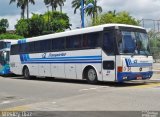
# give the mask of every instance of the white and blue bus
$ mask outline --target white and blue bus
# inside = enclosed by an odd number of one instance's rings
[[[11,46],[11,71],[15,74],[20,75],[24,75],[25,78],[31,78],[31,76],[44,77],[51,77],[67,79],[86,79],[90,83],[95,83],[98,81],[109,81],[120,82],[132,80],[144,80],[149,79],[153,76],[152,68],[153,58],[150,53],[149,41],[146,30],[144,28],[136,26],[120,24],[107,24],[103,25],[73,30],[60,33],[52,34],[20,40]]]
[[[3,39],[5,40],[0,40],[0,75],[6,75],[10,74],[10,68],[9,64],[10,52],[11,43],[15,41],[14,40],[8,39]]]

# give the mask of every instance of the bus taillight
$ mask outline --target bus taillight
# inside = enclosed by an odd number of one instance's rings
[[[122,66],[118,66],[117,68],[117,72],[122,72],[123,71],[123,67]]]

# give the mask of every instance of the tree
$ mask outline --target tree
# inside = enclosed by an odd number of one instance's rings
[[[76,14],[78,8],[79,9],[81,6],[81,0],[73,0],[72,3],[72,8],[74,8],[74,14]],[[85,2],[86,4],[86,1]]]
[[[85,3],[87,4],[91,3],[95,6],[92,8],[86,9],[87,15],[91,16],[93,20],[93,22],[91,23],[95,24],[95,22],[98,16],[99,15],[97,14],[102,12],[102,7],[101,6],[97,6],[97,0],[89,0]]]
[[[46,13],[42,15],[36,14],[32,14],[34,15],[30,18],[28,19],[22,19],[18,21],[15,27],[16,29],[17,34],[21,35],[25,37],[29,37],[38,36],[42,35],[47,34],[58,32],[65,31],[65,29],[69,29],[71,25],[69,22],[69,18],[66,14],[58,12],[46,12]]]
[[[30,35],[28,36],[37,36],[42,35],[44,30],[46,30],[46,23],[43,15],[35,14],[34,13],[31,19],[30,17]]]
[[[95,6],[92,8],[86,9],[86,11],[87,15],[91,16],[93,23],[95,23],[95,21],[98,15],[98,13],[101,13],[102,11],[102,7],[101,6],[97,6],[97,0],[85,0],[84,3],[84,4],[88,4],[91,3]],[[72,3],[72,8],[74,8],[74,14],[76,14],[77,9],[80,9],[81,5],[81,0],[73,0]]]
[[[25,0],[25,4],[27,8],[27,20],[29,17],[29,3],[33,4],[34,6],[35,2],[34,0]]]
[[[11,4],[15,2],[17,2],[17,7],[20,7],[21,9],[21,18],[25,19],[23,18],[25,18],[25,14],[24,16],[26,8],[27,10],[27,20],[29,17],[29,3],[34,4],[35,4],[35,1],[33,0],[10,0],[10,3],[8,4]]]
[[[69,22],[69,16],[68,18],[67,14],[58,12],[54,11],[56,12],[48,12],[44,14],[45,22],[47,22],[48,25],[46,26],[49,26],[49,30],[52,32],[61,32],[66,30],[64,29],[70,29],[71,24]],[[49,17],[48,19],[48,15],[49,13]],[[50,19],[50,21],[47,20]]]
[[[9,23],[7,19],[1,19],[0,22],[0,34],[5,33],[6,33],[6,29],[9,27]]]
[[[62,6],[64,6],[64,2],[67,0],[44,0],[45,5],[51,5],[52,9],[52,12],[57,10],[57,8],[59,5],[61,10],[62,10]]]
[[[30,33],[29,27],[30,25],[30,20],[28,19],[20,19],[15,26],[16,30],[16,33],[19,35],[21,35],[25,37],[29,37]]]
[[[96,19],[95,24],[92,23],[92,25],[97,25],[111,23],[118,23],[125,24],[136,25],[140,25],[138,20],[137,20],[128,13],[129,12],[124,11],[116,13],[116,11],[113,12],[111,11],[108,12],[103,14]]]
[[[60,4],[60,11],[62,14],[62,6],[64,6],[64,2],[66,2],[66,0],[62,0],[62,2]]]
[[[24,3],[23,4],[24,0],[10,0],[10,3],[8,4],[11,4],[15,2],[17,2],[17,7],[20,7],[21,9],[21,18],[23,18],[24,20],[25,16],[25,11],[26,7]]]
[[[153,30],[150,30],[148,33],[148,35],[150,42],[151,54],[152,52],[153,57],[156,61],[156,59],[159,59],[160,55],[160,33]]]

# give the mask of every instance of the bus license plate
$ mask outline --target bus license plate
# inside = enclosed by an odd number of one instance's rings
[[[138,75],[137,80],[142,80],[142,78],[143,77],[139,76]]]

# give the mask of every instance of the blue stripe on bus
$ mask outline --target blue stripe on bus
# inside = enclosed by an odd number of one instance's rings
[[[102,63],[102,61],[90,61],[86,62],[22,62],[22,64],[41,64],[39,63],[44,64],[54,64],[52,63],[57,64],[68,64],[75,63],[80,64],[84,64],[88,63],[86,64],[96,63],[94,64],[98,63]]]
[[[86,58],[82,59],[78,58],[74,59],[45,59],[41,58],[37,59],[31,59],[33,58],[29,59],[31,58],[27,58],[27,60],[36,61],[46,61],[44,60],[49,61],[66,61],[79,60],[102,60],[102,58]]]
[[[81,59],[85,58],[83,59],[90,58],[102,58],[102,56],[75,56],[71,57],[62,57],[48,58],[30,58],[34,60],[39,59],[48,59],[46,60],[51,59]]]
[[[102,61],[102,57],[100,56],[86,56],[72,57],[65,57],[51,58],[30,58],[28,54],[24,54],[20,56],[21,58],[21,62],[33,62],[31,63],[35,62],[33,63],[39,62],[37,63],[42,62],[46,62],[44,63],[49,62],[53,62],[51,63],[57,62],[55,63],[60,62],[58,63],[64,62],[62,63],[66,62],[71,63],[71,62],[78,63],[76,62],[80,63],[93,61],[95,61],[93,62]]]

